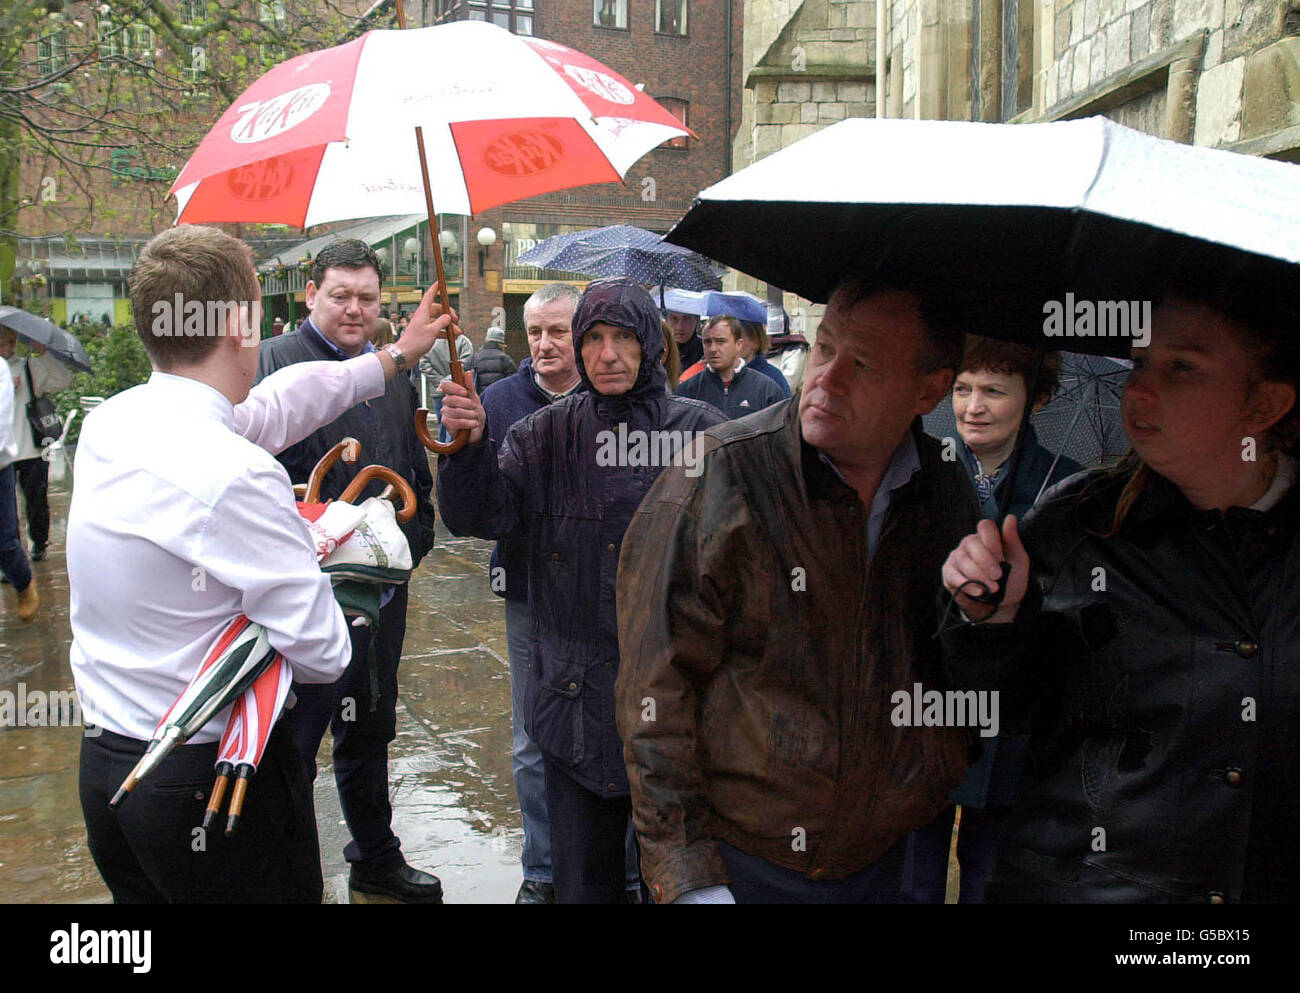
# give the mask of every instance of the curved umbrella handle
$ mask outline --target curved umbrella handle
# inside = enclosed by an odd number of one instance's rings
[[[398,521],[405,523],[413,517],[417,508],[417,500],[413,489],[408,481],[392,469],[381,465],[371,465],[362,469],[352,480],[339,498],[342,502],[353,503],[373,479],[382,479],[390,484],[380,496],[391,500],[394,495],[400,496],[402,503],[396,514]]]
[[[307,482],[303,502],[308,503],[320,503],[320,489],[325,477],[341,456],[346,463],[354,463],[359,460],[361,445],[357,439],[348,436],[328,450],[313,469]]]
[[[438,442],[434,436],[429,433],[427,422],[428,410],[423,408],[416,411],[414,427],[418,438],[425,447],[436,454],[452,454],[460,450],[468,443],[471,432],[467,429],[460,430],[451,442],[445,444]],[[450,358],[450,376],[454,382],[463,387],[467,387],[467,377],[456,350],[456,336],[452,336],[453,326],[449,326],[447,336]]]

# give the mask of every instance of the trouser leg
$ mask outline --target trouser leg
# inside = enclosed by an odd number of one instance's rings
[[[548,815],[550,819],[556,903],[620,904],[626,902],[626,835],[631,813],[630,797],[604,798],[582,787],[559,766],[545,756]]]
[[[334,769],[342,810],[353,839],[343,850],[347,861],[371,866],[401,861],[400,841],[391,829],[392,812],[388,775],[388,746],[396,736],[396,708],[398,685],[398,667],[404,640],[408,591],[405,584],[397,586],[391,600],[381,609],[378,628],[352,627],[353,648],[350,687],[355,699],[353,721],[341,706],[335,713],[331,725],[334,737]],[[372,674],[370,653],[373,642],[375,670]]]
[[[14,463],[19,485],[23,493],[30,541],[32,549],[39,549],[48,544],[49,534],[48,480],[50,463],[40,457],[18,461]]]
[[[9,465],[0,470],[0,570],[13,586],[20,592],[28,587],[32,580],[30,562],[21,544],[15,487],[15,472],[13,466]]]
[[[541,751],[525,730],[523,712],[529,669],[529,616],[526,602],[506,600],[506,629],[511,671],[512,719],[513,729],[512,771],[520,807],[524,833],[522,860],[524,879],[540,882],[552,882],[550,827],[546,803],[545,770]]]

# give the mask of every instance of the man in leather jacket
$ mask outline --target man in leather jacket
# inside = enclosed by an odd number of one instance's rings
[[[618,576],[619,633],[623,664],[616,695],[645,877],[656,902],[898,902],[906,832],[933,819],[967,765],[970,730],[964,727],[897,726],[890,701],[917,688],[941,689],[933,587],[946,542],[979,518],[973,494],[960,464],[943,461],[938,442],[922,434],[919,419],[945,395],[962,352],[962,335],[939,302],[919,293],[853,281],[833,294],[811,355],[804,387],[795,397],[706,433],[701,476],[675,466],[662,475],[628,530]]]

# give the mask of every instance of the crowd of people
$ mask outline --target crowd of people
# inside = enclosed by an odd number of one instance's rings
[[[92,854],[116,900],[320,900],[321,876],[310,789],[318,744],[330,727],[354,892],[406,902],[440,903],[440,880],[407,864],[390,823],[387,764],[405,630],[406,586],[386,587],[377,625],[348,626],[316,564],[290,489],[345,435],[410,482],[419,510],[404,529],[415,563],[432,548],[434,502],[450,532],[494,540],[491,589],[503,599],[512,684],[513,770],[525,831],[518,903],[943,902],[955,821],[961,902],[1274,902],[1300,897],[1300,856],[1289,840],[1300,823],[1298,556],[1300,335],[1294,315],[1189,262],[1162,274],[1149,345],[1135,348],[1121,416],[1133,450],[1120,464],[1086,468],[1044,447],[1024,420],[1056,390],[1055,356],[966,334],[961,310],[933,285],[901,272],[845,273],[830,298],[798,383],[765,362],[765,331],[726,315],[663,314],[644,287],[625,279],[543,286],[523,308],[529,354],[513,367],[495,327],[477,355],[460,335],[466,383],[447,378],[450,354],[431,291],[392,342],[375,344],[381,265],[363,242],[334,243],[315,257],[303,324],[251,351],[225,337],[143,338],[156,372],[147,384],[108,400],[84,425],[68,529],[74,674],[84,706],[101,716],[105,734],[83,743],[81,793]],[[225,620],[241,612],[262,625],[294,670],[296,703],[275,731],[256,808],[235,839],[214,839],[200,860],[189,843],[204,800],[178,787],[210,778],[216,734],[198,736],[118,811],[106,803]],[[173,295],[220,300],[258,292],[247,248],[215,230],[184,226],[158,236],[138,258],[130,282],[136,314]],[[468,437],[431,472],[413,424],[413,369],[435,378],[441,438]],[[992,701],[993,721],[910,719],[912,698],[931,692]],[[926,435],[920,417],[951,402],[959,438]],[[321,495],[339,497],[358,468],[336,463]]]

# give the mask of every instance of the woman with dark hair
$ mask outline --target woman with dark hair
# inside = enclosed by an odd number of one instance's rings
[[[952,624],[944,635],[945,660],[953,687],[999,692],[1004,729],[1022,715],[1030,718],[1034,743],[985,899],[990,902],[1279,902],[1300,900],[1300,573],[1300,487],[1294,486],[1299,428],[1300,328],[1286,299],[1263,283],[1225,285],[1212,267],[1187,277],[1155,309],[1148,346],[1133,348],[1134,367],[1122,401],[1123,424],[1134,450],[1117,468],[1076,477],[1033,510],[1021,533],[1013,515],[1001,526],[986,520],[951,553],[942,570],[944,585],[973,624]],[[1000,605],[981,604],[969,596],[1006,584]]]
[[[667,374],[668,386],[668,392],[674,393],[678,387],[681,370],[679,350],[671,328],[667,321],[661,321],[664,343],[664,350],[661,360]]]
[[[952,403],[959,437],[958,454],[973,483],[985,518],[999,522],[1006,513],[1022,516],[1048,487],[1083,469],[1078,462],[1048,451],[1038,440],[1031,424],[1026,430],[1013,483],[1011,476],[1012,457],[1024,415],[1041,409],[1055,392],[1059,379],[1060,358],[1056,352],[1043,353],[1031,347],[968,334],[961,365],[952,390]],[[1004,734],[980,740],[981,752],[949,799],[961,806],[956,853],[960,868],[959,903],[981,903],[1003,827],[1010,809],[1030,743],[1026,735]],[[933,821],[910,836],[914,868],[908,897],[923,904],[945,902],[950,843],[957,808],[950,806]],[[1031,403],[1029,395],[1031,381],[1036,385]]]
[[[968,335],[962,366],[953,385],[952,401],[960,442],[959,453],[977,491],[986,518],[997,519],[1009,512],[1021,516],[1034,504],[1040,492],[1084,468],[1074,460],[1054,454],[1041,445],[1031,424],[1027,429],[1014,482],[1009,482],[1013,453],[1028,399],[1029,384],[1038,376],[1030,411],[1037,412],[1051,399],[1059,380],[1059,355],[1053,351],[1043,354],[1031,347]],[[1008,485],[1012,490],[1009,504],[1003,510],[1001,500]]]

